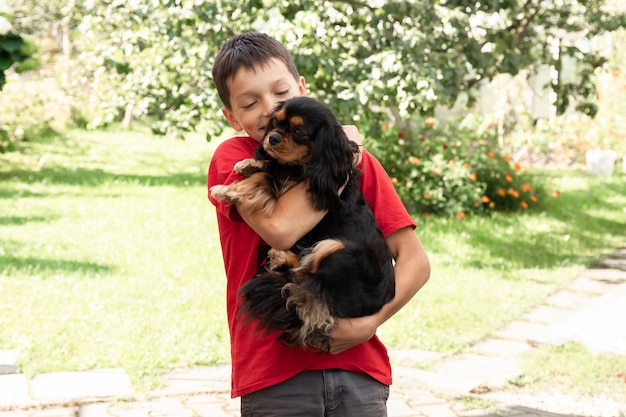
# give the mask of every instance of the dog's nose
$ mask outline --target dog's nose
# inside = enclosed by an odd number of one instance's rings
[[[269,144],[273,146],[281,143],[283,139],[279,134],[274,133],[269,136]]]

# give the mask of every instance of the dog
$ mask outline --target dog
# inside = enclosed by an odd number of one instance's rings
[[[336,318],[352,318],[374,314],[395,296],[395,280],[392,256],[382,232],[359,187],[359,172],[354,163],[359,150],[358,145],[348,139],[341,125],[329,108],[313,98],[297,97],[281,103],[273,113],[264,136],[255,152],[254,157],[238,162],[234,168],[244,176],[243,180],[227,185],[218,185],[211,188],[213,198],[237,204],[244,209],[260,210],[269,215],[281,195],[296,184],[307,180],[309,187],[308,198],[315,209],[328,211],[322,220],[288,251],[269,249],[267,268],[241,287],[239,315],[248,323],[255,322],[267,334],[275,330],[281,331],[278,337],[288,346],[329,352],[332,332]]]

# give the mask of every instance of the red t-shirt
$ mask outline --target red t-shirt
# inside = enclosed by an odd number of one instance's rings
[[[363,343],[336,355],[309,351],[298,348],[289,348],[275,338],[277,333],[264,336],[251,325],[242,324],[237,318],[237,293],[242,284],[249,280],[255,275],[260,257],[259,253],[266,244],[242,219],[234,207],[226,203],[215,201],[209,194],[209,199],[215,205],[227,281],[227,311],[231,342],[232,372],[232,397],[242,396],[284,381],[301,372],[309,370],[338,369],[367,373],[382,383],[391,384],[391,368],[386,349],[377,336]],[[363,151],[359,167],[362,171],[361,187],[385,237],[406,226],[416,228],[415,224],[398,197],[394,187],[380,163],[367,151]],[[238,161],[252,156],[258,143],[248,137],[239,136],[227,140],[217,147],[210,164],[208,174],[208,187],[219,184],[227,184],[242,178],[233,168]]]

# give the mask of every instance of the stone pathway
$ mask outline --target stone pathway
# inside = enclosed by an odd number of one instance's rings
[[[390,354],[394,367],[394,383],[388,405],[389,417],[489,417],[504,416],[527,417],[560,417],[575,416],[620,417],[620,412],[626,414],[626,401],[615,403],[605,398],[583,399],[557,393],[517,394],[499,388],[521,375],[519,356],[541,344],[560,344],[572,339],[582,343],[594,352],[612,352],[622,355],[626,354],[626,249],[621,248],[601,266],[586,270],[564,288],[548,297],[545,303],[529,311],[521,320],[510,323],[491,338],[481,341],[460,354],[448,357],[432,352],[390,349]],[[17,351],[0,351],[0,417],[195,417],[234,417],[239,415],[239,399],[230,399],[230,365],[181,369],[165,375],[163,388],[147,393],[136,393],[124,371],[119,369],[101,369],[82,372],[61,372],[38,375],[29,380],[17,371]],[[497,405],[489,410],[464,410],[464,404],[458,397],[471,397]],[[411,365],[433,363],[426,371]]]

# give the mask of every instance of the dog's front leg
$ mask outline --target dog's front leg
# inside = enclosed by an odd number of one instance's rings
[[[268,161],[264,161],[253,158],[247,158],[236,163],[234,167],[235,171],[239,173],[246,178],[257,172],[267,170]]]

